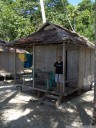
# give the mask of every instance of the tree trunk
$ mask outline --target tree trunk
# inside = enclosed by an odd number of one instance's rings
[[[95,78],[94,91],[94,104],[93,117],[93,124],[96,124],[96,49],[95,51],[95,77],[93,78]],[[95,8],[94,12],[95,22],[94,29],[95,27],[94,31],[95,29],[95,38],[94,42],[96,46],[96,0],[95,1]]]

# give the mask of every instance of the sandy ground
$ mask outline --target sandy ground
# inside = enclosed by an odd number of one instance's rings
[[[44,105],[39,105],[36,96],[35,98],[32,94],[26,93],[21,93],[17,87],[11,84],[5,84],[1,83],[0,86],[0,128],[63,128],[76,127],[80,128],[84,126],[90,126],[92,120],[93,102],[93,91],[89,91],[85,93],[78,97],[74,96],[68,99],[59,106],[59,108],[55,108],[50,106]],[[32,101],[30,101],[30,99],[35,99]]]

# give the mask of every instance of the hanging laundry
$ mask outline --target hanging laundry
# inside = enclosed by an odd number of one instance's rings
[[[26,58],[26,61],[24,63],[24,68],[30,68],[32,65],[32,55],[30,54],[25,54]]]
[[[19,54],[19,58],[22,62],[26,61],[26,55],[24,54]]]

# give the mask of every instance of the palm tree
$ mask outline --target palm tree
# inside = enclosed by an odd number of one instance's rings
[[[46,21],[45,11],[44,8],[44,4],[43,0],[40,0],[40,3],[42,16],[43,23],[47,22]]]

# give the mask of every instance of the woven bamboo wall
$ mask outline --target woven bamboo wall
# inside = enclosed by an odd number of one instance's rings
[[[80,47],[79,50],[79,77],[78,81],[79,87],[82,87],[84,83],[85,75],[86,63],[85,64],[86,60],[85,62],[86,55],[85,53],[86,53],[85,49],[86,50],[84,47]]]
[[[86,61],[85,74],[85,81],[84,85],[86,86],[91,84],[91,52],[90,54],[91,50],[86,48],[86,56],[85,60],[86,58],[85,62]]]
[[[95,69],[95,50],[91,50],[91,82],[94,82],[94,75],[96,70]]]
[[[43,45],[41,46],[35,46],[35,69],[39,69],[45,71],[52,71],[53,69],[54,62],[56,61],[57,56],[61,55],[62,57],[63,49],[62,45]]]
[[[10,72],[8,73],[14,74],[14,67],[15,69],[14,65],[15,67],[14,60],[14,53],[8,52],[0,52],[0,61],[1,59],[0,64],[0,72],[5,71],[6,72]],[[17,72],[19,72],[20,73],[23,69],[23,64],[19,58],[17,53],[16,58],[16,68]]]
[[[3,71],[8,71],[8,65],[9,67],[8,60],[8,54],[7,56],[6,52],[0,52],[0,72]]]
[[[23,66],[24,68],[23,64],[24,66],[23,62],[19,59],[18,52],[16,55],[16,69],[17,73],[21,73],[24,69]],[[15,65],[14,61],[15,63],[14,58],[14,54],[10,53],[9,54],[9,67],[8,71],[12,73],[13,75],[14,73],[14,69]]]
[[[69,62],[69,67],[67,67],[67,74],[69,71],[69,75],[71,76],[67,76],[68,79],[66,80],[70,80],[74,78],[73,77],[77,79],[78,83],[77,82],[76,87],[81,87],[90,85],[94,79],[94,51],[93,49],[89,49],[82,46],[81,48],[81,46],[77,46],[72,44],[66,44],[66,49],[69,55],[69,56],[68,60],[71,60],[71,62],[69,61],[70,63]],[[40,46],[35,46],[35,69],[39,69],[45,71],[52,71],[53,69],[54,62],[56,61],[57,56],[61,55],[61,57],[63,52],[62,49],[63,51],[63,46],[61,45],[42,45]],[[73,73],[73,69],[74,67],[74,71]],[[73,87],[73,82],[72,85]],[[73,60],[72,58],[73,56]]]
[[[80,47],[80,48],[79,52],[80,50],[79,55],[79,78],[78,83],[79,81],[79,87],[83,87],[81,86],[87,87],[92,84],[92,81],[94,81],[94,61],[95,57],[94,59],[95,55],[94,57],[95,53],[94,55],[94,50],[82,47]]]

